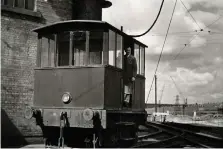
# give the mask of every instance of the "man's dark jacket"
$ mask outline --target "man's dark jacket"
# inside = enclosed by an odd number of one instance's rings
[[[130,55],[129,54],[128,58],[126,54],[124,57],[124,83],[127,84],[131,83],[132,81],[131,82],[132,77],[136,77],[137,71],[137,65],[136,58],[134,56]]]

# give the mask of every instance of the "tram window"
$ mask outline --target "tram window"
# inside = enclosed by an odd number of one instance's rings
[[[55,48],[55,36],[53,35],[45,35],[47,36],[43,36],[41,39],[41,44],[42,42],[40,51],[41,53],[41,59],[40,57],[41,63],[41,67],[53,67],[55,66],[54,62]]]
[[[109,65],[115,66],[115,54],[116,44],[116,40],[114,39],[116,39],[115,35],[116,36],[115,32],[114,32],[110,30],[109,31]]]
[[[116,53],[116,65],[118,68],[122,68],[122,61],[123,57],[122,50],[123,52],[122,41],[122,36],[118,34],[117,33],[117,37],[116,40],[117,38],[116,44],[117,42],[116,46],[116,50],[117,48]]]
[[[54,67],[55,67],[55,36],[53,35],[48,38],[48,42],[49,56],[50,54],[49,59],[49,66]]]
[[[102,64],[102,59],[103,43],[103,32],[101,31],[92,31],[90,32],[89,43],[89,61],[90,65],[98,64]]]
[[[134,44],[134,55],[136,59],[137,65],[137,74],[140,74],[140,69],[139,65],[141,64],[139,64],[140,60],[140,53],[139,49],[140,51],[139,46],[140,45]]]
[[[86,32],[84,31],[73,31],[72,34],[73,38],[72,36],[73,44],[72,50],[73,56],[72,61],[72,65],[77,66],[82,66],[86,64],[85,56],[86,54]],[[69,49],[69,47],[67,48]],[[67,51],[69,52],[69,50]]]
[[[145,57],[145,48],[140,46],[140,68],[141,66],[140,70],[140,74],[143,75],[145,74],[144,65],[145,67],[145,62],[144,57],[145,59],[144,55]]]
[[[48,38],[46,37],[42,37],[41,42],[42,43],[41,48],[41,67],[48,67],[49,66],[48,63],[48,56],[49,58],[48,51],[48,46],[49,48],[48,42]]]
[[[103,35],[103,55],[102,53],[103,57],[103,64],[108,64],[109,59],[107,58],[109,58],[108,55],[109,49],[108,51],[109,47],[108,49],[109,45],[109,41],[108,36],[109,38],[108,33],[109,32],[104,32]]]
[[[58,34],[58,66],[68,66],[69,64],[69,49],[70,33],[68,32],[65,32]]]

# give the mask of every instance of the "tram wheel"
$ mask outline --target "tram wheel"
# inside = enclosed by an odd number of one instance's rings
[[[94,147],[93,136],[94,135],[86,137],[84,141],[86,149],[87,148],[93,148]],[[98,148],[102,147],[101,142],[100,144],[99,139],[98,137],[96,141],[95,139],[96,143],[95,141],[95,147]]]
[[[86,137],[84,141],[85,143],[85,147],[88,148],[92,148],[93,146],[93,144],[91,143],[93,143],[91,138],[90,137]]]
[[[111,143],[112,148],[113,147],[117,147],[118,143],[118,138],[116,134],[112,134],[110,138],[112,139],[110,139]]]

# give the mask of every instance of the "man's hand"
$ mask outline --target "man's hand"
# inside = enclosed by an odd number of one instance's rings
[[[132,81],[135,81],[135,77],[132,77]]]

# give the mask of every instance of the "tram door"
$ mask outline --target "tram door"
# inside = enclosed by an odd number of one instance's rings
[[[131,55],[133,55],[135,57],[137,65],[137,70],[136,75],[137,73],[135,80],[132,85],[132,100],[131,109],[139,109],[143,107],[144,107],[145,93],[145,80],[144,76],[145,64],[145,47],[142,45],[138,43],[136,43],[131,39],[125,39],[124,42],[124,50],[128,48],[129,47],[131,47]],[[125,94],[124,85],[123,86],[123,93]],[[123,70],[125,69],[124,62],[123,63]],[[123,99],[125,100],[125,95],[124,97]],[[124,54],[125,56],[125,51]]]
[[[123,52],[125,57],[126,53],[125,51],[129,46],[131,49],[131,55],[135,56],[134,55],[134,44],[132,39],[125,38],[124,40],[124,44],[123,48],[124,52]],[[135,80],[132,85],[132,93],[131,106],[127,106],[130,108],[131,108],[135,105],[133,105],[135,98],[135,81],[137,80]],[[123,100],[125,103],[125,100],[128,100],[126,97],[125,84],[123,84],[122,92],[123,94]],[[125,65],[124,58],[123,59],[123,77],[125,77],[124,74]],[[123,104],[123,108],[125,107]]]

